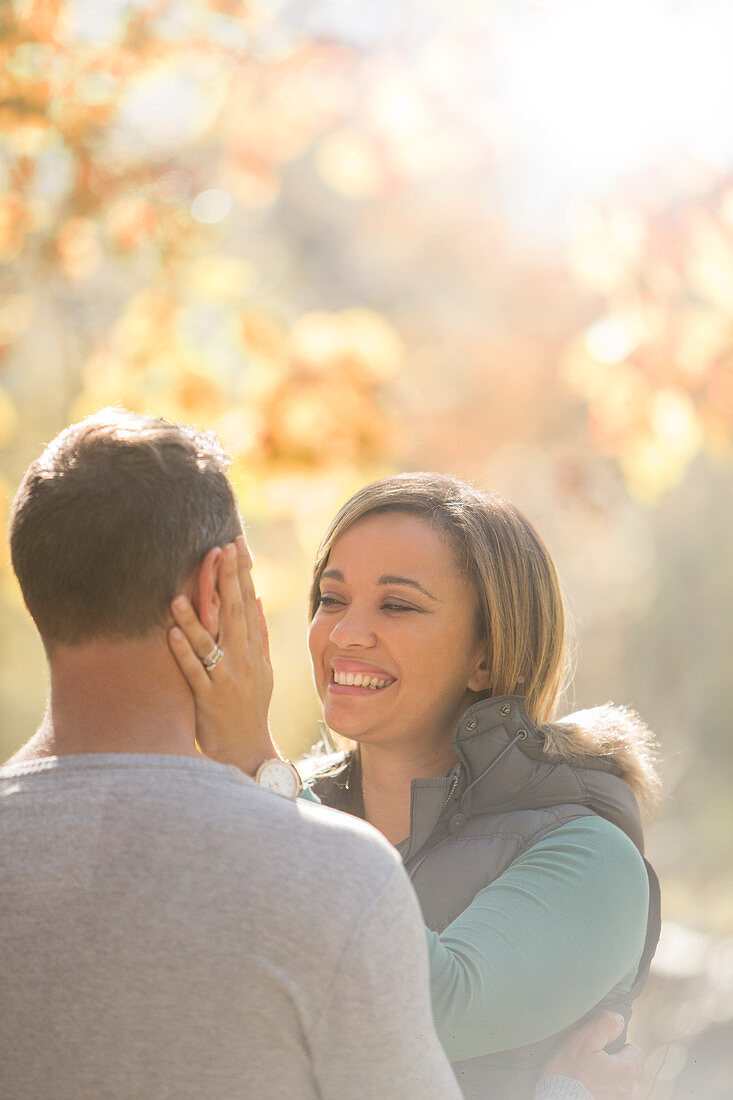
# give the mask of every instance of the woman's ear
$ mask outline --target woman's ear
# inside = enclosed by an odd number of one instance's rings
[[[478,657],[467,685],[468,689],[475,693],[481,693],[491,690],[490,673],[490,659],[488,654],[484,653]]]
[[[221,600],[219,592],[219,573],[223,558],[223,553],[221,547],[213,547],[204,557],[194,578],[192,597],[192,603],[203,626],[216,641],[218,637],[220,626],[220,618]]]

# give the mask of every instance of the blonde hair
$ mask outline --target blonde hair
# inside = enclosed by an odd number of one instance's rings
[[[560,582],[550,553],[531,522],[513,505],[493,493],[481,492],[456,478],[434,473],[417,472],[399,475],[371,483],[352,496],[333,519],[321,543],[314,566],[310,598],[310,614],[312,619],[319,605],[321,578],[335,541],[357,521],[371,514],[393,511],[417,516],[442,533],[454,550],[459,568],[470,583],[476,596],[475,626],[478,639],[485,640],[489,674],[487,696],[524,695],[526,712],[544,737],[548,758],[574,762],[584,755],[611,757],[642,803],[650,803],[657,787],[651,734],[635,717],[616,708],[604,708],[605,719],[597,726],[552,721],[569,677],[567,623]],[[613,715],[621,717],[618,735],[614,734]]]

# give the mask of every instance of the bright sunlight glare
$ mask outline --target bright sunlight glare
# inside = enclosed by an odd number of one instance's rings
[[[723,169],[733,163],[733,66],[730,61],[730,43],[733,39],[733,5],[727,0],[701,0],[697,4],[679,0],[570,0],[530,7],[518,5],[508,16],[502,37],[507,64],[500,90],[514,121],[512,139],[517,173],[535,182],[522,185],[525,202],[555,201],[602,192],[623,178],[657,168],[667,172],[692,161]]]

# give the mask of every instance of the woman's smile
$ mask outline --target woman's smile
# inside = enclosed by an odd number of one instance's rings
[[[396,678],[380,668],[357,661],[342,659],[337,657],[332,660],[331,678],[328,688],[339,694],[357,694],[367,692],[382,691],[396,682]]]

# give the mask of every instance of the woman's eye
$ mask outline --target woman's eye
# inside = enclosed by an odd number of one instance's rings
[[[319,598],[319,606],[325,609],[334,609],[343,606],[343,600],[327,594],[322,594]]]
[[[385,602],[382,606],[383,609],[391,612],[402,612],[417,611],[418,609],[413,606],[390,602]]]

